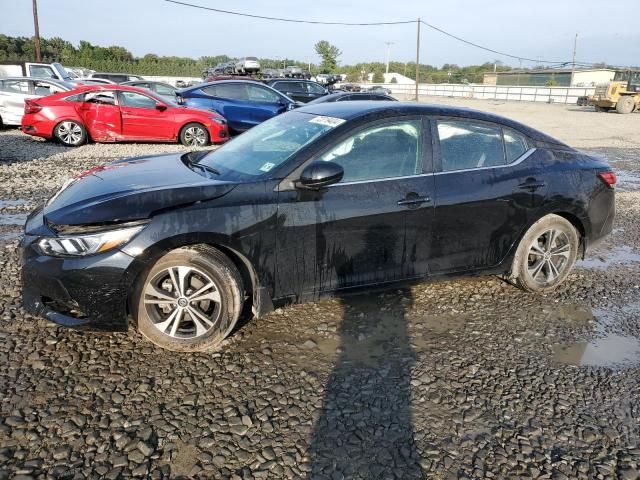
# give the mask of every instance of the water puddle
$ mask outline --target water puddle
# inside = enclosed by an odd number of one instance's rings
[[[8,243],[16,239],[20,236],[20,232],[0,232],[0,243]]]
[[[619,246],[605,253],[597,254],[593,256],[577,262],[575,266],[590,269],[606,269],[615,264],[621,264],[626,265],[634,263],[640,263],[640,254],[636,253],[630,246]]]
[[[555,312],[558,319],[571,321],[579,325],[592,325],[594,338],[590,340],[580,340],[573,342],[552,345],[552,357],[555,362],[568,365],[579,366],[608,367],[612,368],[633,366],[640,363],[640,339],[611,331],[616,327],[620,328],[626,318],[635,319],[635,303],[624,307],[616,313],[597,309],[592,311],[589,307],[576,305],[562,306]]]
[[[7,208],[5,207],[20,206],[28,204],[28,200],[22,199],[14,200],[10,200],[0,199],[0,209]]]
[[[553,345],[553,357],[554,361],[565,364],[579,366],[587,366],[610,367],[621,366],[638,363],[640,360],[640,340],[632,337],[628,337],[616,334],[608,334],[607,336],[590,341],[592,342],[581,341],[566,345]]]
[[[26,213],[19,213],[15,214],[0,214],[0,225],[17,225],[21,226],[25,224],[28,214]]]
[[[616,169],[615,171],[617,179],[616,188],[625,191],[631,191],[640,190],[640,176],[635,175],[632,173],[624,170],[620,170]]]

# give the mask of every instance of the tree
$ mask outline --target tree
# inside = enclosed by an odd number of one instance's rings
[[[315,50],[318,55],[322,58],[322,62],[320,66],[321,73],[333,73],[337,66],[338,57],[343,53],[335,46],[330,44],[327,40],[321,40],[315,44]]]
[[[373,83],[384,83],[385,81],[382,71],[378,70],[376,70],[373,75],[372,80]]]
[[[396,83],[398,83],[396,77],[392,77],[390,81],[390,83],[398,84]]]

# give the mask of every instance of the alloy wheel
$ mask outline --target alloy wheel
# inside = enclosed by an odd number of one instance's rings
[[[185,143],[191,146],[202,146],[206,144],[207,135],[205,131],[199,127],[193,126],[185,129],[184,135]]]
[[[203,336],[213,328],[219,320],[221,309],[221,297],[219,288],[210,276],[195,268],[186,266],[173,266],[160,271],[145,285],[143,302],[148,315],[157,329],[164,334],[175,339],[193,339]]]
[[[549,229],[536,238],[530,246],[528,252],[528,260],[527,271],[532,280],[541,285],[550,285],[563,273],[568,266],[571,258],[571,244],[568,236],[564,231],[556,229]]]
[[[61,141],[66,144],[71,145],[75,145],[79,143],[82,138],[82,129],[76,122],[66,121],[62,122],[58,128],[58,135]]]

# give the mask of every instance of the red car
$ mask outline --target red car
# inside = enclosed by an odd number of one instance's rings
[[[80,146],[90,139],[97,142],[143,141],[148,142],[167,142],[178,141],[187,146],[199,146],[226,141],[230,137],[226,120],[216,112],[185,107],[166,101],[145,89],[116,85],[92,86],[83,86],[71,91],[32,100],[25,101],[25,113],[22,120],[22,132],[47,139],[56,139],[68,146]]]

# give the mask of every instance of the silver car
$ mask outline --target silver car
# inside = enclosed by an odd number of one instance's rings
[[[45,79],[30,77],[6,77],[0,79],[0,126],[11,125],[20,125],[24,112],[25,99],[32,99],[72,90],[77,87],[73,83],[60,81],[51,79]]]
[[[261,67],[259,62],[256,57],[244,57],[236,61],[234,70],[236,74],[248,74],[257,73]]]

